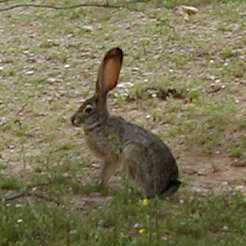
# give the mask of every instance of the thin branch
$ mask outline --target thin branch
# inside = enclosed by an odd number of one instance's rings
[[[13,200],[18,199],[25,196],[25,192],[21,192],[19,193],[18,193],[14,195],[4,197],[2,198],[6,201],[9,201]]]
[[[45,201],[56,203],[57,205],[61,205],[61,202],[55,199],[49,197],[42,194],[36,193],[29,193],[28,196],[33,196],[40,199],[47,200]]]
[[[57,200],[49,197],[40,193],[37,193],[24,191],[19,193],[18,193],[14,195],[7,197],[4,198],[5,201],[10,201],[25,197],[35,197],[39,199],[45,200],[46,201],[56,203],[54,204],[59,205],[61,204],[60,201]]]
[[[6,3],[14,0],[0,0],[0,3]]]
[[[105,4],[89,3],[79,4],[67,6],[45,5],[47,4],[20,4],[12,5],[8,7],[2,8],[0,8],[0,12],[2,12],[12,10],[18,8],[29,8],[27,7],[36,8],[46,8],[58,10],[66,10],[78,8],[88,7],[107,8],[115,9],[124,8],[129,8],[126,6],[132,5],[130,4],[145,3],[149,1],[150,0],[138,0],[136,1],[128,2],[124,5],[111,5],[107,3]]]
[[[86,7],[90,7],[107,8],[114,8],[114,9],[123,7],[124,6],[116,5],[111,5],[103,4],[101,5],[93,3],[91,3],[86,4],[80,4],[68,6],[57,6],[41,4],[20,4],[14,5],[4,8],[0,8],[0,12],[2,12],[12,10],[18,8],[29,8],[27,7],[36,8],[46,8],[58,10],[65,10],[79,8]]]
[[[25,102],[22,106],[16,113],[16,115],[18,115],[23,112],[26,107],[27,106],[29,102]]]

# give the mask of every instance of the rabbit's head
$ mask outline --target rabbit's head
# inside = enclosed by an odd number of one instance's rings
[[[113,48],[106,53],[101,64],[99,68],[97,80],[96,85],[95,94],[90,98],[85,101],[79,108],[76,113],[72,116],[71,121],[74,126],[79,126],[83,125],[87,128],[93,128],[98,124],[102,123],[108,116],[107,103],[107,95],[109,91],[116,87],[118,81],[121,68],[123,60],[123,51],[119,48]]]

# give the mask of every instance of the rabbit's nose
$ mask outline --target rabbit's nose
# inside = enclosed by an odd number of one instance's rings
[[[71,122],[73,126],[80,127],[81,125],[79,117],[75,114],[71,117]]]

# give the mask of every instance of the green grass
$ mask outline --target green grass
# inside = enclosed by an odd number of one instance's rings
[[[48,204],[41,201],[34,201],[31,199],[24,199],[17,204],[10,202],[2,202],[0,206],[0,224],[1,244],[6,245],[76,245],[80,244],[93,245],[210,245],[244,245],[245,239],[245,217],[242,215],[246,208],[246,204],[243,197],[238,194],[227,194],[216,196],[212,195],[207,198],[198,197],[196,198],[187,197],[180,203],[170,200],[151,200],[147,205],[135,197],[120,195],[115,196],[112,202],[104,208],[93,209],[85,213],[78,209],[73,209],[67,205],[58,207],[52,203]]]
[[[22,186],[20,180],[14,177],[10,176],[5,176],[1,175],[0,178],[0,189],[3,190],[19,190]]]
[[[245,99],[245,17],[246,3],[242,0],[191,0],[171,0],[167,1],[148,1],[122,9],[96,8],[78,8],[65,11],[37,8],[22,8],[0,13],[0,130],[0,245],[176,245],[245,245],[245,195],[233,191],[236,186],[245,187],[244,167],[246,162],[245,149],[246,110]],[[98,67],[104,52],[114,46],[122,47],[126,55],[120,81],[134,84],[121,95],[121,88],[109,98],[110,111],[152,130],[166,142],[178,160],[183,186],[174,197],[166,200],[151,200],[148,206],[143,205],[144,198],[120,179],[113,180],[109,188],[103,188],[98,185],[100,162],[89,152],[84,140],[83,130],[72,128],[70,118],[82,101],[93,93]],[[183,17],[174,15],[171,8],[183,4],[197,6],[200,11],[186,22]],[[196,185],[212,191],[204,194],[194,193],[191,188]],[[216,188],[224,188],[224,181],[233,190],[229,193],[218,192]],[[58,5],[80,2],[60,1]],[[0,3],[0,9],[8,4]],[[9,5],[20,1],[9,1]],[[23,193],[21,197],[12,197]],[[216,173],[211,173],[211,166]]]

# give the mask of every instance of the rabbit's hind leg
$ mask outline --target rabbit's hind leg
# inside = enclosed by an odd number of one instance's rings
[[[137,184],[138,188],[138,189],[142,191],[142,193],[146,193],[147,186],[148,188],[149,186],[149,176],[145,169],[146,163],[146,157],[147,153],[144,147],[139,144],[128,144],[124,149],[122,155],[122,160],[121,160],[128,173],[128,176]]]

